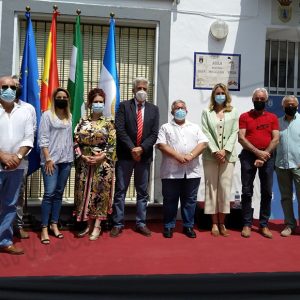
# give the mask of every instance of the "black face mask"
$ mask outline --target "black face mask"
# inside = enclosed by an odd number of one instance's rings
[[[67,100],[59,99],[55,99],[55,107],[62,109],[66,108],[68,106],[68,102]]]
[[[284,112],[285,110],[285,114],[289,116],[294,117],[297,111],[297,107],[291,106],[287,106],[289,107],[285,107]]]
[[[253,102],[254,106],[254,109],[258,111],[264,110],[265,108],[266,102],[262,101],[255,101]]]

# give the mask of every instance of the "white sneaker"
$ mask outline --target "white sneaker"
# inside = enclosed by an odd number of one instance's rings
[[[286,226],[282,232],[281,230],[281,235],[282,237],[286,237],[290,236],[293,232],[293,231],[290,227]]]

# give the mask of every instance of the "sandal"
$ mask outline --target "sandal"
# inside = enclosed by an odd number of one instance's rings
[[[90,241],[94,241],[98,239],[100,235],[101,231],[101,226],[95,226],[93,231],[89,238]],[[98,230],[99,231],[95,234],[93,234],[95,229],[96,227]]]
[[[60,232],[59,231],[56,235],[55,233],[51,225],[50,224],[49,229],[50,234],[51,234],[55,237],[59,239],[63,239],[64,237],[64,235]]]
[[[77,233],[76,236],[77,238],[81,238],[87,235],[87,233],[88,235],[90,231],[90,227],[86,227],[85,229]]]
[[[45,239],[41,239],[41,243],[45,245],[49,245],[50,243],[50,239],[46,238]]]
[[[50,240],[48,234],[48,230],[47,226],[43,226],[42,229],[40,238],[40,242],[45,245],[46,245],[50,244]]]

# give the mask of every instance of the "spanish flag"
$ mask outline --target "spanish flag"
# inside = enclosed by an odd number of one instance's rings
[[[59,85],[58,72],[57,62],[56,45],[56,20],[59,13],[57,10],[54,10],[52,18],[52,22],[48,40],[45,57],[41,88],[41,96],[40,100],[41,104],[41,109],[44,113],[50,106],[52,93]]]

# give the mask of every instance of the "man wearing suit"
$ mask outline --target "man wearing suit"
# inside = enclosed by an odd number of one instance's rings
[[[137,208],[136,219],[136,231],[146,236],[151,236],[151,232],[146,225],[146,210],[148,198],[148,187],[150,170],[150,166],[153,159],[153,147],[157,138],[159,126],[159,111],[157,106],[146,101],[147,99],[148,79],[140,77],[133,80],[133,90],[134,98],[128,101],[124,101],[120,104],[115,121],[117,137],[117,154],[118,160],[116,164],[116,179],[114,200],[113,209],[113,227],[110,233],[110,237],[118,237],[122,231],[124,224],[124,214],[125,198],[133,170],[134,170],[134,180],[136,191]]]

